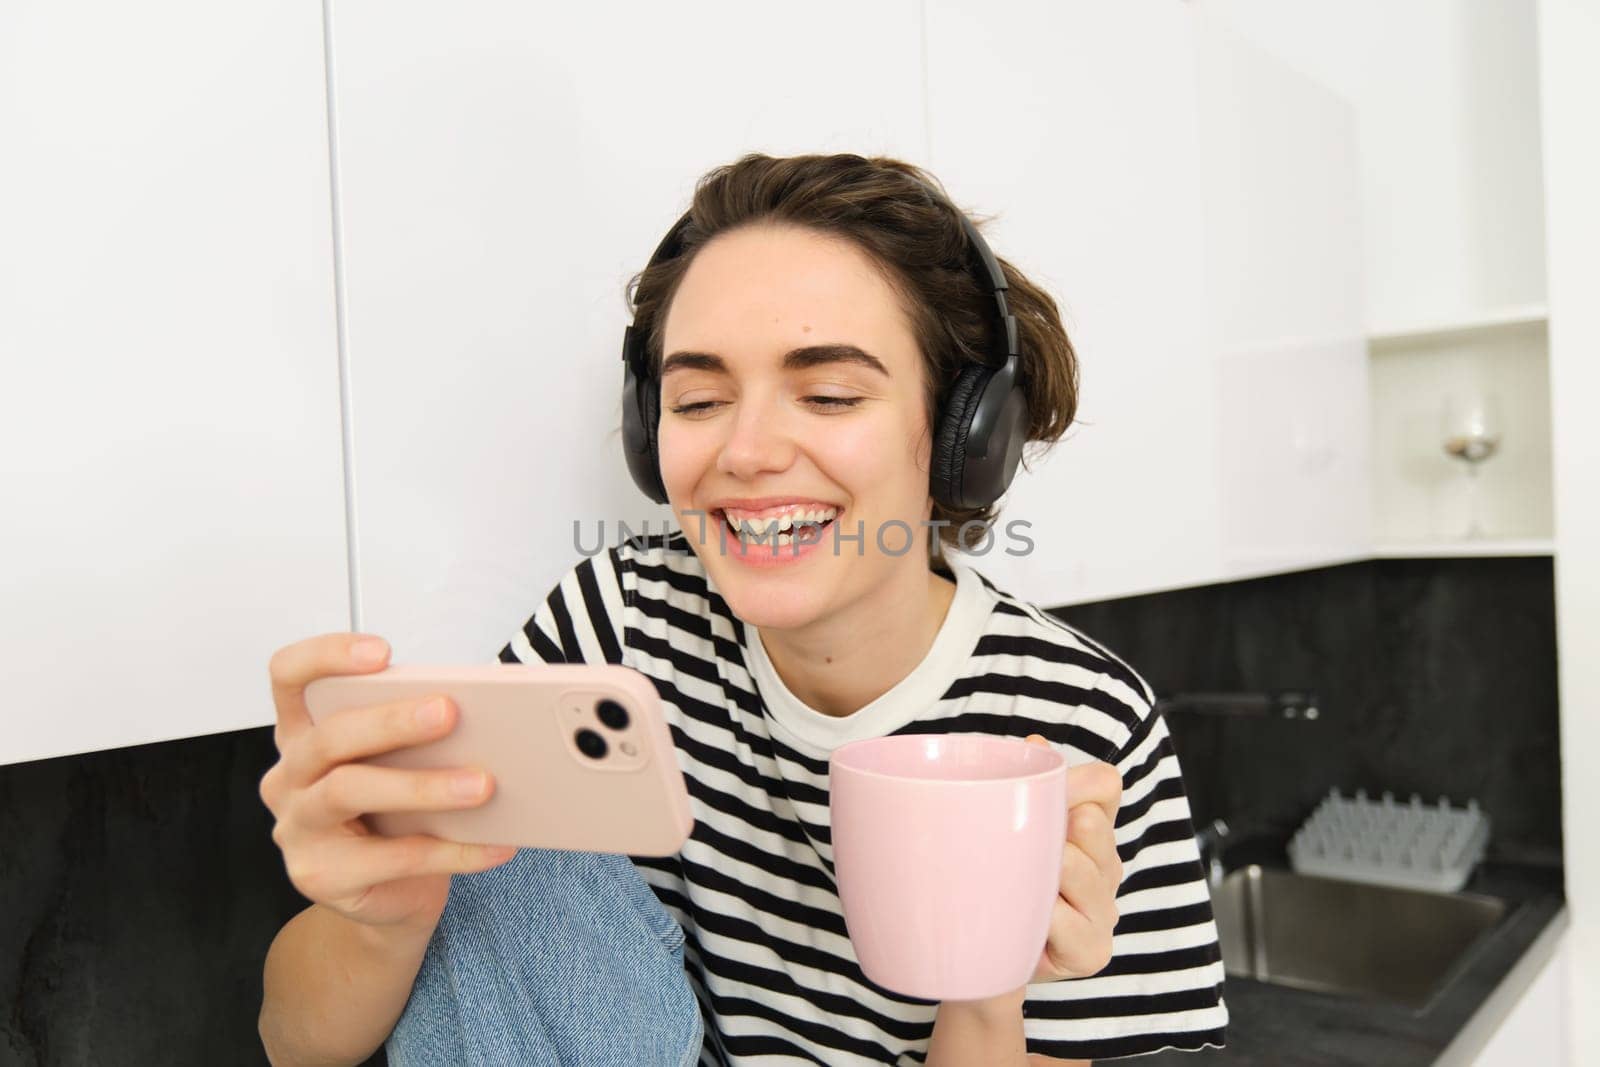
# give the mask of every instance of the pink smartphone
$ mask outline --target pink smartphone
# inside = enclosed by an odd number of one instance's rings
[[[616,664],[501,664],[443,666],[397,665],[377,673],[320,677],[307,685],[304,696],[313,723],[348,708],[446,694],[460,710],[454,730],[438,740],[369,757],[362,763],[411,769],[481,766],[494,776],[494,790],[488,802],[460,810],[374,813],[365,817],[377,832],[389,836],[423,832],[454,841],[655,856],[671,855],[682,846],[693,826],[687,790],[655,687],[642,673]]]

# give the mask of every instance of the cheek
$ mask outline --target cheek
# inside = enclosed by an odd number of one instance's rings
[[[880,484],[908,460],[904,429],[891,419],[839,419],[815,435],[805,449],[819,467],[842,484]]]
[[[815,462],[832,480],[856,493],[890,494],[895,501],[908,500],[917,505],[926,492],[930,443],[900,419],[869,420],[863,419],[818,438],[810,452]],[[891,505],[898,511],[902,504]]]
[[[663,426],[658,435],[658,456],[662,478],[671,498],[690,493],[697,480],[715,463],[715,443],[708,434],[695,434],[692,427],[686,432],[679,424],[670,428]]]

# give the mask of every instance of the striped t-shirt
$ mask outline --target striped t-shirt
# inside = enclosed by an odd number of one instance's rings
[[[1063,1058],[1112,1058],[1160,1050],[1222,1047],[1227,1019],[1220,948],[1176,755],[1149,685],[1117,657],[1064,622],[999,589],[958,554],[948,560],[957,588],[947,616],[921,664],[889,691],[848,717],[827,716],[803,704],[779,678],[755,629],[734,616],[680,528],[665,534],[635,537],[578,562],[499,653],[500,661],[619,663],[648,675],[659,693],[691,799],[694,829],[678,854],[632,858],[638,870],[685,932],[685,966],[706,1024],[701,1066],[746,1062],[839,1065],[924,1063],[938,1004],[887,992],[863,976],[848,938],[832,870],[827,765],[833,748],[855,739],[910,732],[974,732],[1017,737],[1041,734],[1074,765],[1100,759],[1119,768],[1124,788],[1114,833],[1124,870],[1112,961],[1093,977],[1028,985],[1023,1013],[1027,1052]]]

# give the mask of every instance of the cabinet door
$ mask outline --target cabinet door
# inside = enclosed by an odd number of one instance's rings
[[[269,723],[267,663],[274,648],[301,635],[347,627],[346,570],[321,8],[315,0],[270,0],[224,5],[192,0],[133,6],[104,0],[11,0],[0,15],[0,352],[6,377],[0,395],[0,679],[8,707],[0,719],[0,764]]]
[[[726,2],[694,5],[531,5],[511,0],[450,5],[341,0],[333,6],[334,75],[353,424],[354,544],[359,567],[358,618],[394,641],[397,659],[480,660],[492,654],[580,555],[573,524],[580,524],[583,550],[617,542],[617,522],[659,531],[670,513],[646,500],[628,479],[620,444],[620,341],[630,319],[623,288],[687,206],[697,177],[750,151],[887,153],[920,163],[925,153],[918,5],[911,0],[875,5],[830,2],[797,8]]]
[[[1213,18],[1196,18],[1201,159],[1196,181],[1203,193],[1206,249],[1202,288],[1214,331],[1218,441],[1215,503],[1221,526],[1220,578],[1229,579],[1362,557],[1370,544],[1369,400],[1362,292],[1360,197],[1355,114],[1351,103],[1286,66]]]
[[[961,206],[980,216],[998,215],[984,230],[995,251],[1055,296],[1081,365],[1079,424],[1037,463],[1032,458],[1006,497],[1001,522],[1026,521],[1035,546],[1028,556],[1009,557],[1001,546],[973,562],[1003,586],[1041,604],[1061,604],[1210,580],[1218,567],[1220,524],[1216,491],[1218,420],[1205,300],[1194,37],[1191,12],[1174,3],[1057,3],[1052,0],[1008,0],[998,4],[931,3],[928,8],[928,71],[932,164]]]
[[[1365,551],[1368,510],[1365,351],[1361,324],[1359,204],[1351,106],[1185,6],[1164,3],[1066,4],[1012,0],[999,8],[940,3],[929,6],[929,101],[934,166],[975,211],[1001,215],[989,229],[996,250],[1054,293],[1081,362],[1080,425],[1012,488],[1003,518],[1030,521],[1037,549],[1027,558],[988,557],[994,576],[1041,603],[1061,604],[1218,581],[1347,558]]]
[[[1434,324],[1471,321],[1544,304],[1546,291],[1544,207],[1541,170],[1538,5],[1530,3],[1393,3],[1388,0],[1355,0],[1338,4],[1286,4],[1278,0],[1192,0],[1208,14],[1223,20],[1353,103],[1362,115],[1358,133],[1363,191],[1363,253],[1368,333],[1382,334]]]

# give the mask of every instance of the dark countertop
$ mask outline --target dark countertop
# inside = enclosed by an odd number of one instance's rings
[[[1228,975],[1223,992],[1230,1015],[1226,1048],[1189,1052],[1167,1051],[1137,1058],[1139,1064],[1197,1067],[1206,1063],[1280,1067],[1425,1067],[1436,1062],[1565,907],[1561,867],[1489,860],[1479,864],[1462,891],[1498,896],[1508,902],[1507,915],[1469,951],[1426,1008],[1419,1013],[1395,1003],[1310,992]],[[1248,844],[1225,852],[1225,866],[1230,870],[1253,863],[1286,869],[1290,866],[1280,844]]]

